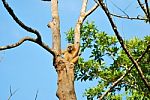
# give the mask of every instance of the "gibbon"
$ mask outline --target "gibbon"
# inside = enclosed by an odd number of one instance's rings
[[[75,48],[74,44],[70,44],[66,47],[68,48],[63,52],[65,60],[69,61],[70,62],[75,64],[78,60],[79,55],[78,57],[79,48]]]

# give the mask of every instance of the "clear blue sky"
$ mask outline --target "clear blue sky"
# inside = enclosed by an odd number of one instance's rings
[[[33,43],[29,42],[25,42],[24,44],[19,47],[9,50],[4,51],[0,51],[0,100],[7,100],[9,93],[9,88],[11,84],[12,90],[18,90],[11,100],[34,100],[35,96],[37,90],[39,90],[38,99],[36,100],[57,100],[56,96],[57,82],[57,75],[53,66],[52,65],[52,55],[37,45]],[[46,27],[47,23],[51,20],[50,5],[48,2],[43,2],[39,0],[7,0],[10,5],[13,9],[18,17],[27,25],[32,27],[40,31],[44,41],[51,46],[51,31]],[[6,45],[8,44],[17,42],[21,38],[25,36],[30,36],[35,37],[18,26],[6,11],[2,4],[2,1],[0,1],[0,46]],[[60,0],[59,5],[59,9],[61,24],[62,48],[65,48],[66,44],[65,37],[65,33],[70,27],[74,27],[78,17],[81,6],[81,0]],[[150,35],[150,26],[141,21],[119,20],[115,18],[115,22],[116,22],[120,32],[122,34],[123,38],[127,39],[131,38],[135,36],[142,38],[146,35]],[[94,21],[100,30],[104,31],[110,34],[114,34],[106,17],[99,7],[91,16],[87,17],[89,21]],[[137,4],[135,0],[117,0],[113,1],[120,7],[122,7],[123,10],[128,7],[129,8],[125,10],[132,16],[142,14],[139,10],[140,9]],[[82,96],[85,89],[91,86],[97,86],[97,81],[89,82],[75,82],[76,92],[78,100],[85,100],[86,98]],[[122,13],[111,4],[108,0],[108,5],[110,5],[111,11],[121,14]],[[93,6],[93,2],[89,2],[89,8]]]

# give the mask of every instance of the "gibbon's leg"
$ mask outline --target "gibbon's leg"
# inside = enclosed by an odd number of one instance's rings
[[[76,64],[78,60],[79,56],[77,56],[74,58],[69,62]]]

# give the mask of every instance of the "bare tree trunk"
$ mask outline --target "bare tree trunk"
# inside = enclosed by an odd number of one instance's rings
[[[12,9],[5,0],[2,0],[4,6],[11,16],[19,26],[20,26],[27,31],[32,33],[36,35],[37,37],[38,38],[25,37],[19,40],[17,43],[11,44],[4,46],[0,46],[0,50],[4,50],[14,48],[19,46],[25,42],[26,41],[34,42],[42,47],[46,50],[53,55],[54,59],[54,65],[58,75],[58,83],[57,81],[58,87],[57,94],[56,94],[59,99],[60,100],[76,100],[76,95],[74,87],[74,67],[76,62],[72,62],[74,63],[65,60],[62,56],[61,51],[61,42],[60,25],[60,21],[58,11],[58,0],[41,0],[44,1],[50,1],[51,5],[52,21],[48,23],[48,27],[51,28],[52,34],[52,48],[51,48],[46,44],[42,41],[41,33],[35,29],[29,27],[22,22],[15,14]],[[74,43],[77,52],[76,56],[78,60],[78,55],[80,47],[80,30],[81,26],[88,15],[90,15],[98,6],[98,4],[97,4],[91,8],[91,9],[86,12],[86,9],[88,0],[83,0],[82,2],[82,6],[81,10],[80,15],[75,28]],[[73,58],[75,58],[74,56]]]
[[[64,60],[65,59],[63,59],[59,57],[57,57],[56,60],[55,65],[56,63],[55,67],[58,75],[58,79],[57,84],[58,85],[57,94],[56,94],[59,99],[60,100],[76,100],[76,96],[74,86],[74,64]]]
[[[74,64],[67,61],[63,58],[61,56],[61,46],[60,44],[61,40],[60,27],[60,23],[58,11],[58,0],[51,0],[51,5],[52,17],[52,21],[47,25],[51,28],[52,32],[52,47],[55,51],[56,55],[55,53],[54,60],[54,65],[58,75],[58,81],[57,83],[58,87],[57,92],[56,94],[59,99],[60,100],[76,100],[76,96],[74,88]]]

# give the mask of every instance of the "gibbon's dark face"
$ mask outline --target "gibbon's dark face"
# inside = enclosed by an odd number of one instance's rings
[[[67,47],[67,50],[70,54],[73,49],[73,47],[74,46],[70,45]]]

